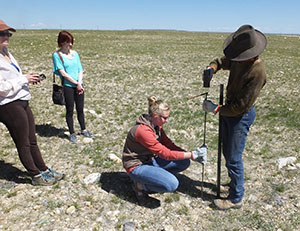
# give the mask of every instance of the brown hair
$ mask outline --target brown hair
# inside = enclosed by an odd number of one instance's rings
[[[74,44],[74,39],[72,35],[68,31],[62,30],[64,31],[60,31],[58,37],[57,41],[58,43],[58,47],[62,47],[62,44],[65,42],[72,42],[70,43]]]
[[[161,100],[158,100],[155,96],[151,96],[149,97],[148,98],[148,103],[149,105],[148,112],[150,116],[153,116],[154,113],[159,114],[164,111],[169,111],[170,109],[167,103],[165,103]]]

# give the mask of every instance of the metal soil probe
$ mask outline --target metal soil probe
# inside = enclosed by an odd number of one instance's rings
[[[217,171],[217,198],[220,198],[220,187],[221,169],[221,162],[222,144],[222,117],[219,112],[219,123],[218,146]],[[224,85],[222,84],[220,84],[220,92],[219,105],[222,106],[223,104],[223,97]]]
[[[206,143],[205,145],[206,141],[206,125],[207,113],[205,110],[204,119],[204,125],[203,140],[203,145],[200,147],[206,147],[207,149]],[[205,167],[203,163],[202,164],[202,176],[201,191],[201,197],[203,201],[203,191],[204,177]],[[205,101],[207,98],[208,92],[202,94],[200,95],[205,95]]]
[[[207,113],[205,110],[204,119],[204,124],[203,141],[203,145],[200,147],[204,147],[207,148],[206,143],[206,123],[207,117]],[[203,200],[203,191],[204,181],[204,177],[205,167],[203,163],[202,164],[202,175],[201,192],[201,197]],[[201,94],[188,98],[190,99],[188,100],[196,98],[197,97],[205,95],[205,100],[207,100],[208,92],[206,92]]]

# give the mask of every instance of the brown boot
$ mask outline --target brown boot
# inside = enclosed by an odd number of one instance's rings
[[[149,200],[149,197],[147,193],[142,189],[142,185],[140,183],[134,182],[132,184],[132,188],[135,193],[137,200],[139,204],[143,204]]]
[[[229,193],[229,189],[230,189],[229,185],[220,185],[220,192],[223,193]]]
[[[238,209],[242,207],[242,202],[234,203],[232,202],[228,199],[223,199],[225,200],[220,199],[216,199],[215,201],[214,199],[214,203],[218,209],[223,210],[232,209],[230,208]]]

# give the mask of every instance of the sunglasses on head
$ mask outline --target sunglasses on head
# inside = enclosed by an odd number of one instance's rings
[[[10,37],[12,36],[12,33],[3,31],[0,31],[0,36],[3,37],[5,36]]]

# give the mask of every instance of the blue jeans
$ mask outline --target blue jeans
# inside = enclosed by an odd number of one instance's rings
[[[228,175],[231,178],[229,194],[228,200],[229,198],[234,204],[242,201],[244,194],[244,171],[242,155],[246,142],[247,135],[251,126],[255,119],[255,111],[252,106],[248,112],[236,117],[222,117],[222,122],[223,154],[225,158]]]
[[[168,161],[164,159],[157,157],[159,158],[154,158],[151,164],[144,164],[137,167],[132,170],[129,175],[132,180],[142,184],[144,190],[150,192],[157,192],[161,193],[168,192],[172,192],[177,189],[179,184],[178,180],[174,174],[183,171],[188,168],[190,164],[190,160],[188,159],[173,161]]]

